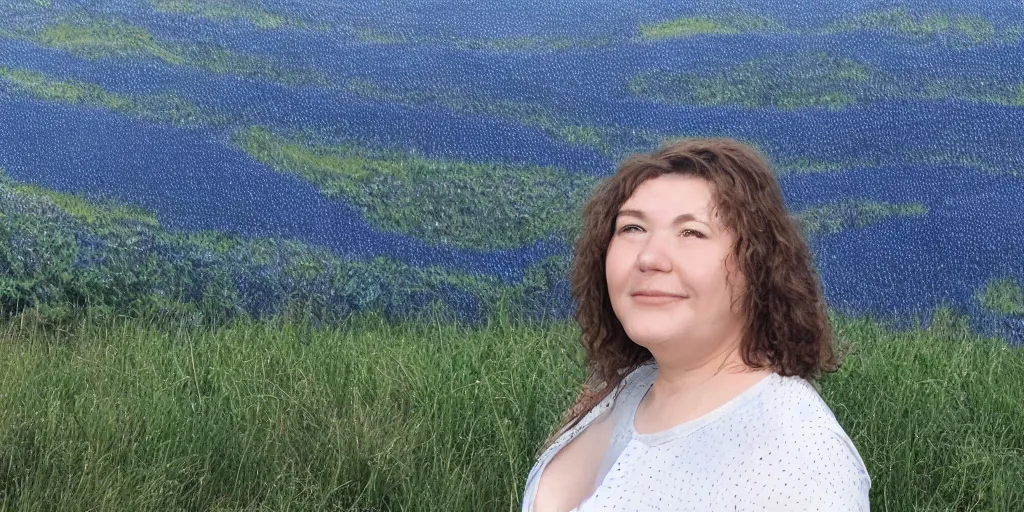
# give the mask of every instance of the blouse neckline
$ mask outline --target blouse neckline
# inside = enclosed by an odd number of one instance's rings
[[[659,444],[691,434],[735,410],[756,397],[771,384],[778,382],[783,378],[777,373],[773,372],[766,376],[718,407],[702,415],[665,430],[643,434],[636,431],[635,426],[635,416],[641,402],[653,386],[654,379],[657,375],[657,369],[650,376],[650,380],[641,387],[643,391],[639,399],[632,404],[628,411],[628,418],[626,422],[627,431],[632,438],[646,445],[651,446]]]

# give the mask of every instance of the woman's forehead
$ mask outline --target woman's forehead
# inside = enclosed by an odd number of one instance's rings
[[[618,227],[629,221],[674,227],[680,226],[689,222],[702,224],[713,233],[735,233],[734,229],[723,215],[716,199],[714,184],[698,177],[675,175],[666,175],[645,182],[619,207],[613,220],[614,227]]]
[[[709,224],[714,220],[708,215],[702,215],[698,213],[686,212],[680,213],[672,217],[664,212],[660,212],[656,210],[652,215],[642,210],[630,209],[620,209],[616,218],[623,219],[634,219],[642,221],[648,221],[659,222],[663,220],[667,220],[671,217],[671,224],[681,224],[692,221]]]
[[[709,201],[714,194],[714,184],[700,177],[676,174],[667,174],[646,180],[638,185],[626,202],[633,200],[649,200],[657,198],[667,202],[674,199],[687,200]]]
[[[634,192],[620,207],[617,213],[621,215],[625,213],[635,217],[648,218],[664,218],[673,219],[686,214],[700,220],[709,220],[715,215],[713,186],[701,178],[668,175],[645,181]]]

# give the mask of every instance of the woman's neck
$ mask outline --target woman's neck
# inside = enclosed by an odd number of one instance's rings
[[[756,381],[772,371],[765,369],[758,370],[750,367],[743,362],[737,340],[699,359],[694,359],[651,352],[658,366],[658,372],[649,397],[656,402],[673,402],[688,403],[699,397],[708,397],[717,394],[708,390],[720,390],[728,394],[730,389],[741,387],[745,388],[745,384]]]

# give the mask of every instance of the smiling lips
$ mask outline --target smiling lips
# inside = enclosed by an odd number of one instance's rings
[[[671,303],[683,299],[687,298],[686,296],[653,290],[643,290],[632,293],[631,296],[634,301],[642,304],[659,305]]]

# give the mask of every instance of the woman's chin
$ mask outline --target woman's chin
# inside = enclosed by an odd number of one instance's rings
[[[660,328],[660,326],[647,324],[648,325],[639,325],[632,328],[627,328],[626,332],[630,339],[639,345],[649,348],[656,346],[662,345],[679,336],[678,326],[674,325],[667,327]]]

